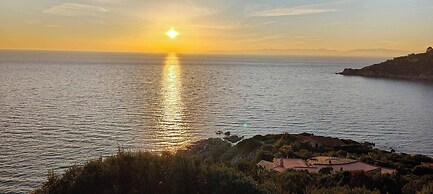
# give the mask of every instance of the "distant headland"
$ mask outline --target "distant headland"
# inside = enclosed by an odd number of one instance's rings
[[[377,77],[392,78],[403,79],[418,80],[427,81],[433,81],[433,47],[428,47],[425,53],[414,54],[410,54],[406,56],[397,57],[391,60],[365,67],[361,69],[346,68],[343,72],[337,73],[343,75],[351,75],[358,76]]]

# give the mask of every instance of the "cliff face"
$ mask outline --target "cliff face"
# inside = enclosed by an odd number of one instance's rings
[[[407,56],[399,57],[377,64],[365,67],[361,69],[355,69],[347,68],[339,74],[346,75],[366,76],[371,77],[383,77],[390,78],[407,79],[416,80],[433,81],[433,50],[429,47],[426,53],[415,54],[411,54]]]

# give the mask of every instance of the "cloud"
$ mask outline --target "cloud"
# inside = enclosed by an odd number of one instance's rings
[[[190,10],[189,10],[192,15],[195,16],[201,16],[214,15],[218,13],[217,10],[209,8],[197,6],[192,6]]]
[[[132,2],[130,1],[127,2],[127,0],[90,0],[90,2],[89,3],[93,5],[107,6],[112,7],[120,6],[124,6],[128,3],[133,3],[133,0]]]
[[[47,24],[43,25],[43,27],[50,28],[57,28],[61,27],[61,25],[51,24]]]
[[[253,11],[248,14],[248,16],[257,17],[267,17],[286,16],[309,15],[323,13],[339,11],[336,9],[331,9],[318,7],[308,6],[297,6],[299,7],[283,8],[278,8],[266,10],[263,10]]]
[[[117,4],[123,1],[121,0],[92,0],[91,2],[99,4]]]
[[[105,13],[109,11],[109,10],[102,7],[83,4],[73,3],[64,3],[62,4],[53,6],[47,9],[42,11],[42,13],[46,14],[62,16],[98,16],[102,13]]]
[[[204,24],[206,25],[198,24],[194,24],[190,26],[193,27],[201,29],[219,30],[231,30],[240,28],[242,26],[239,24],[222,24],[214,25]]]
[[[343,25],[346,23],[344,22],[333,22],[324,24],[326,26],[332,26]]]
[[[255,37],[251,39],[247,39],[244,41],[251,42],[259,42],[273,40],[280,39],[289,38],[289,36],[287,35],[269,35],[271,36]]]

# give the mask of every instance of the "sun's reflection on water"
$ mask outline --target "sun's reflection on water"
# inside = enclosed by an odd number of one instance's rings
[[[160,120],[161,134],[164,150],[174,151],[175,150],[184,147],[189,141],[189,135],[183,124],[182,119],[184,112],[184,105],[182,100],[181,73],[181,66],[178,58],[176,54],[171,53],[165,58],[163,70],[162,89],[162,120]]]

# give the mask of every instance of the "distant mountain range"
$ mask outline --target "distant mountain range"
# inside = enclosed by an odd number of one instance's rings
[[[402,55],[409,52],[408,51],[377,48],[371,49],[357,49],[345,51],[334,50],[321,48],[316,49],[270,49],[248,50],[237,51],[225,50],[217,50],[209,51],[209,53],[227,54],[230,53],[250,54],[267,55],[288,55],[309,56],[378,56],[389,57],[391,56]]]

